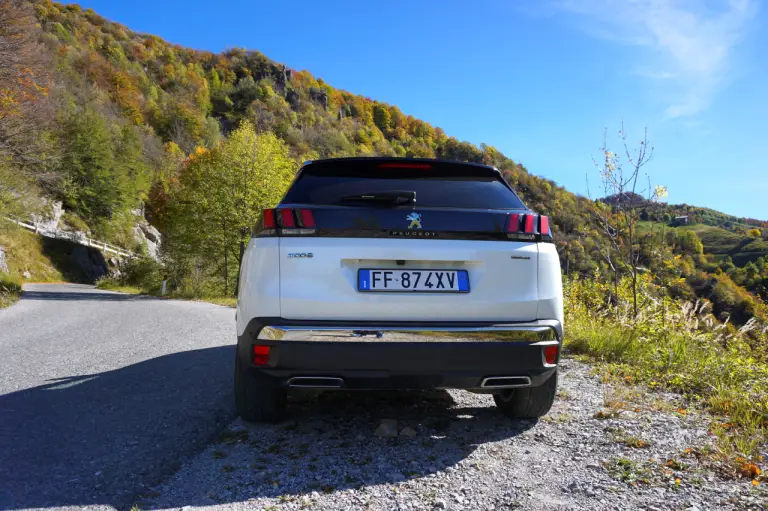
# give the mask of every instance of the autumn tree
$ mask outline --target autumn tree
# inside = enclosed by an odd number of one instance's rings
[[[18,161],[40,163],[40,138],[36,136],[49,124],[52,116],[45,103],[48,94],[49,78],[46,69],[47,62],[46,53],[37,42],[39,31],[29,2],[22,0],[0,0],[0,154],[8,155]]]
[[[276,206],[293,178],[295,163],[289,156],[287,146],[272,133],[257,133],[252,123],[244,122],[220,145],[210,150],[198,149],[188,160],[180,174],[179,190],[169,199],[168,238],[168,256],[172,259],[187,261],[187,268],[204,258],[207,273],[220,276],[218,291],[230,296],[234,289],[231,283],[236,281],[244,246],[264,209]]]
[[[652,158],[653,148],[649,146],[646,130],[638,148],[634,150],[630,149],[623,123],[618,135],[622,148],[623,156],[612,151],[607,146],[607,133],[604,133],[603,145],[600,150],[603,157],[600,163],[593,161],[600,174],[600,185],[604,198],[594,202],[590,212],[600,234],[601,243],[597,243],[597,248],[613,274],[616,289],[623,274],[627,275],[631,281],[633,314],[637,317],[638,311],[639,275],[641,271],[641,257],[642,253],[638,231],[641,210],[647,203],[666,196],[666,189],[660,185],[654,188],[640,189],[641,171]],[[647,239],[653,240],[657,237],[651,232]],[[637,192],[645,192],[644,196]]]
[[[56,152],[52,149],[51,138],[46,136],[46,132],[51,126],[53,118],[51,104],[48,100],[49,82],[46,53],[38,44],[37,39],[40,32],[36,24],[31,5],[24,0],[0,0],[0,213],[22,215],[36,210],[40,204],[38,188],[52,190],[58,185],[58,174],[52,169]]]

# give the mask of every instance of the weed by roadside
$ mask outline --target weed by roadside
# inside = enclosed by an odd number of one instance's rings
[[[22,290],[22,283],[20,278],[0,272],[0,309],[7,307],[18,301]]]

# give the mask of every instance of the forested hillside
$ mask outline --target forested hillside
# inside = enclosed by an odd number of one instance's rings
[[[0,53],[0,209],[28,215],[42,196],[63,201],[66,211],[62,222],[73,229],[87,230],[104,239],[136,249],[132,228],[139,212],[164,233],[164,271],[170,271],[174,286],[197,292],[233,293],[241,246],[262,209],[275,204],[301,161],[332,156],[383,155],[438,158],[487,163],[499,168],[532,209],[550,215],[566,273],[607,276],[621,270],[605,253],[603,236],[594,216],[595,204],[535,175],[491,146],[462,142],[394,106],[337,89],[309,73],[276,63],[254,50],[234,49],[218,54],[172,45],[155,36],[139,34],[76,5],[64,5],[45,0],[0,0],[0,33],[16,46]],[[653,270],[656,280],[675,297],[711,299],[716,316],[743,324],[754,315],[766,314],[758,295],[767,296],[768,266],[764,253],[767,225],[755,220],[734,218],[702,208],[648,203],[642,214],[648,224],[663,227],[679,215],[689,215],[691,224],[715,225],[741,240],[749,237],[756,247],[746,259],[715,248],[705,231],[653,228],[635,242],[641,265]],[[255,166],[269,171],[250,172]]]

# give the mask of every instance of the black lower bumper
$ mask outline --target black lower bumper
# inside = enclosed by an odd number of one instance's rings
[[[438,326],[434,325],[384,325],[362,324],[301,327],[294,330],[285,325],[275,334],[273,321],[258,322],[239,337],[238,352],[244,367],[250,367],[252,372],[273,378],[275,384],[286,387],[293,378],[323,377],[337,379],[336,388],[351,389],[409,389],[454,388],[491,392],[497,389],[486,386],[488,378],[514,377],[518,383],[513,386],[537,386],[543,384],[556,370],[556,364],[547,364],[543,352],[546,346],[560,345],[556,330],[550,332],[540,324]],[[253,346],[269,346],[268,361],[262,365],[253,364]],[[528,384],[518,384],[526,379]]]

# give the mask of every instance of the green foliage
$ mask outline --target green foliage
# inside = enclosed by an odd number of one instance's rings
[[[109,127],[103,116],[90,107],[81,112],[73,112],[63,124],[63,136],[68,143],[60,166],[66,177],[63,193],[66,206],[86,220],[91,226],[96,227],[100,220],[112,220],[115,216],[137,207],[146,196],[150,183],[150,167],[144,159],[142,142],[135,127],[128,125]]]
[[[177,285],[197,267],[209,276],[221,276],[219,294],[228,295],[233,291],[241,256],[240,250],[248,240],[251,232],[265,208],[274,207],[283,195],[293,176],[296,163],[289,157],[286,145],[272,133],[257,134],[252,124],[244,122],[220,145],[211,150],[199,149],[187,160],[180,174],[179,186],[169,199],[169,211],[165,221],[167,228],[167,254],[178,266],[175,280]]]
[[[702,254],[704,249],[703,245],[695,231],[682,231],[678,237],[678,243],[683,254],[692,255]]]
[[[87,220],[92,221],[99,217],[111,217],[113,211],[119,204],[120,197],[118,187],[114,186],[112,175],[115,157],[113,152],[111,135],[103,118],[92,110],[87,110],[77,115],[71,115],[63,126],[63,135],[68,141],[69,146],[64,155],[62,166],[67,172],[67,183],[65,187],[65,204]]]
[[[122,263],[119,269],[119,273],[103,278],[97,283],[97,287],[102,289],[119,290],[135,289],[146,294],[160,295],[162,288],[162,282],[164,275],[164,269],[157,261],[145,256],[127,260]]]
[[[0,153],[0,218],[10,216],[22,216],[39,210],[41,206],[39,199],[39,190],[31,177],[9,158],[5,158]]]

